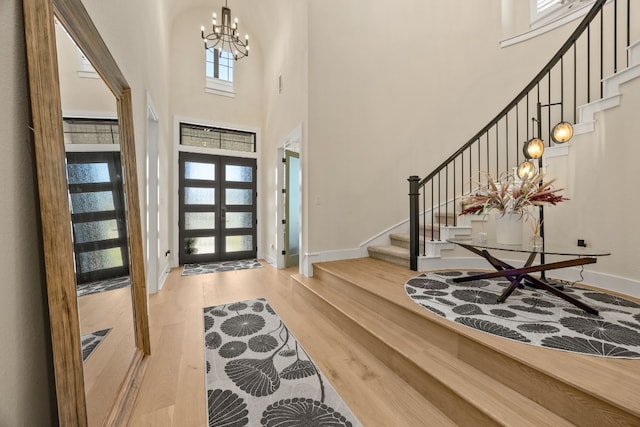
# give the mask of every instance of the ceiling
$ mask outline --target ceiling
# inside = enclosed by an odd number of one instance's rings
[[[182,14],[189,10],[198,9],[209,15],[214,12],[220,15],[221,8],[227,1],[227,5],[231,10],[232,17],[238,17],[242,33],[249,32],[252,43],[257,43],[259,47],[269,46],[272,41],[272,35],[270,29],[277,24],[278,18],[283,15],[280,13],[286,5],[289,0],[162,0],[166,11],[169,25],[172,26],[174,21]]]

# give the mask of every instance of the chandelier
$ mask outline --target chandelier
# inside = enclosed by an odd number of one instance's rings
[[[217,25],[217,16],[214,11],[212,18],[212,32],[205,36],[205,27],[201,26],[201,35],[205,48],[213,51],[217,50],[221,57],[223,51],[231,53],[236,61],[241,58],[249,55],[249,35],[245,35],[244,42],[241,38],[238,28],[238,20],[236,17],[232,25],[231,18],[231,11],[227,6],[227,0],[225,0],[225,6],[222,7],[221,19],[221,23]]]

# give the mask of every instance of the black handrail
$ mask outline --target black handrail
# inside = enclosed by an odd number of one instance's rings
[[[456,159],[461,153],[467,149],[477,141],[494,126],[526,96],[555,66],[562,57],[567,53],[582,34],[589,26],[591,22],[600,11],[607,0],[597,0],[594,5],[569,38],[547,64],[532,80],[497,116],[478,132],[460,148],[432,172],[419,182],[419,187],[422,187],[437,174],[450,163]]]
[[[514,167],[520,162],[522,154],[518,142],[521,136],[520,127],[524,123],[526,127],[526,140],[530,138],[528,122],[530,115],[530,105],[560,106],[560,120],[565,120],[565,91],[574,93],[566,97],[573,100],[567,104],[567,110],[573,109],[573,122],[576,122],[578,101],[589,103],[597,81],[592,81],[592,37],[591,25],[599,14],[600,50],[600,64],[594,64],[594,71],[599,67],[598,83],[602,98],[605,58],[603,9],[608,2],[613,3],[613,74],[618,73],[618,0],[596,0],[585,16],[569,37],[535,77],[493,119],[443,162],[421,180],[416,176],[410,177],[410,267],[416,271],[421,237],[427,242],[427,197],[430,192],[431,204],[431,240],[440,239],[441,225],[436,219],[435,209],[446,214],[445,226],[450,225],[449,213],[453,211],[453,226],[457,225],[457,201],[464,191],[464,180],[470,180],[486,166],[486,173],[493,165],[499,175],[502,167]],[[630,47],[630,0],[626,0],[626,47]],[[579,64],[577,50],[583,46],[578,43],[586,43],[586,53]],[[550,107],[547,115],[539,120],[546,121],[550,132],[552,115]],[[565,74],[565,56],[569,67],[573,66],[572,75]],[[425,225],[420,236],[420,220],[421,216]],[[559,94],[560,103],[551,99]],[[420,197],[422,197],[422,215],[420,211]],[[457,180],[458,168],[462,179]],[[567,55],[573,49],[573,58]],[[565,84],[565,78],[574,80]],[[525,103],[525,108],[520,109],[521,103]],[[559,71],[559,81],[555,77]],[[517,143],[510,142],[515,137]],[[495,157],[490,156],[495,149]],[[586,74],[585,79],[578,78]],[[586,91],[583,85],[586,79]],[[477,150],[472,147],[477,143]],[[450,184],[451,173],[453,178]]]

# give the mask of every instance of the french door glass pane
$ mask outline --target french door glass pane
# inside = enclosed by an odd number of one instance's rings
[[[123,267],[123,261],[122,252],[120,247],[116,247],[97,251],[85,252],[79,252],[80,260],[80,268],[82,273],[100,270],[110,268]]]
[[[253,214],[250,212],[227,212],[225,225],[227,229],[246,228],[251,228],[253,224]]]
[[[204,180],[215,181],[215,164],[209,163],[185,162],[185,178],[193,180]]]
[[[191,230],[215,229],[215,212],[185,212],[185,230]]]
[[[115,210],[113,195],[112,191],[100,191],[102,192],[79,193],[75,193],[71,194],[71,202],[72,206],[71,209],[73,214],[81,213],[98,212],[111,211]]]
[[[226,236],[226,252],[238,252],[249,251],[253,250],[252,237],[251,235],[243,235],[239,236]]]
[[[232,165],[226,165],[225,170],[225,175],[226,181],[233,182],[253,182],[253,168],[248,166]]]
[[[108,164],[106,163],[70,163],[67,167],[69,184],[90,183],[102,183],[111,182]]]
[[[114,219],[109,220],[97,221],[90,222],[78,223],[74,224],[74,228],[76,240],[76,243],[94,242],[97,241],[113,239],[118,239],[119,237],[118,222]]]
[[[215,188],[185,187],[185,205],[215,205]]]
[[[185,252],[188,254],[213,254],[216,252],[215,247],[215,237],[197,237],[193,238],[185,238]]]
[[[225,193],[226,197],[226,205],[252,205],[252,190],[246,189],[239,189],[227,188]]]

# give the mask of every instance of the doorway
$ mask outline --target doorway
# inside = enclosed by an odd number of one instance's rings
[[[253,258],[257,258],[257,188],[256,159],[232,157],[194,153],[179,152],[179,264],[202,263]]]
[[[285,225],[284,229],[285,237],[285,269],[299,264],[300,242],[300,222],[301,211],[300,188],[300,166],[299,153],[287,150],[285,152],[285,176],[286,187],[285,198]]]

